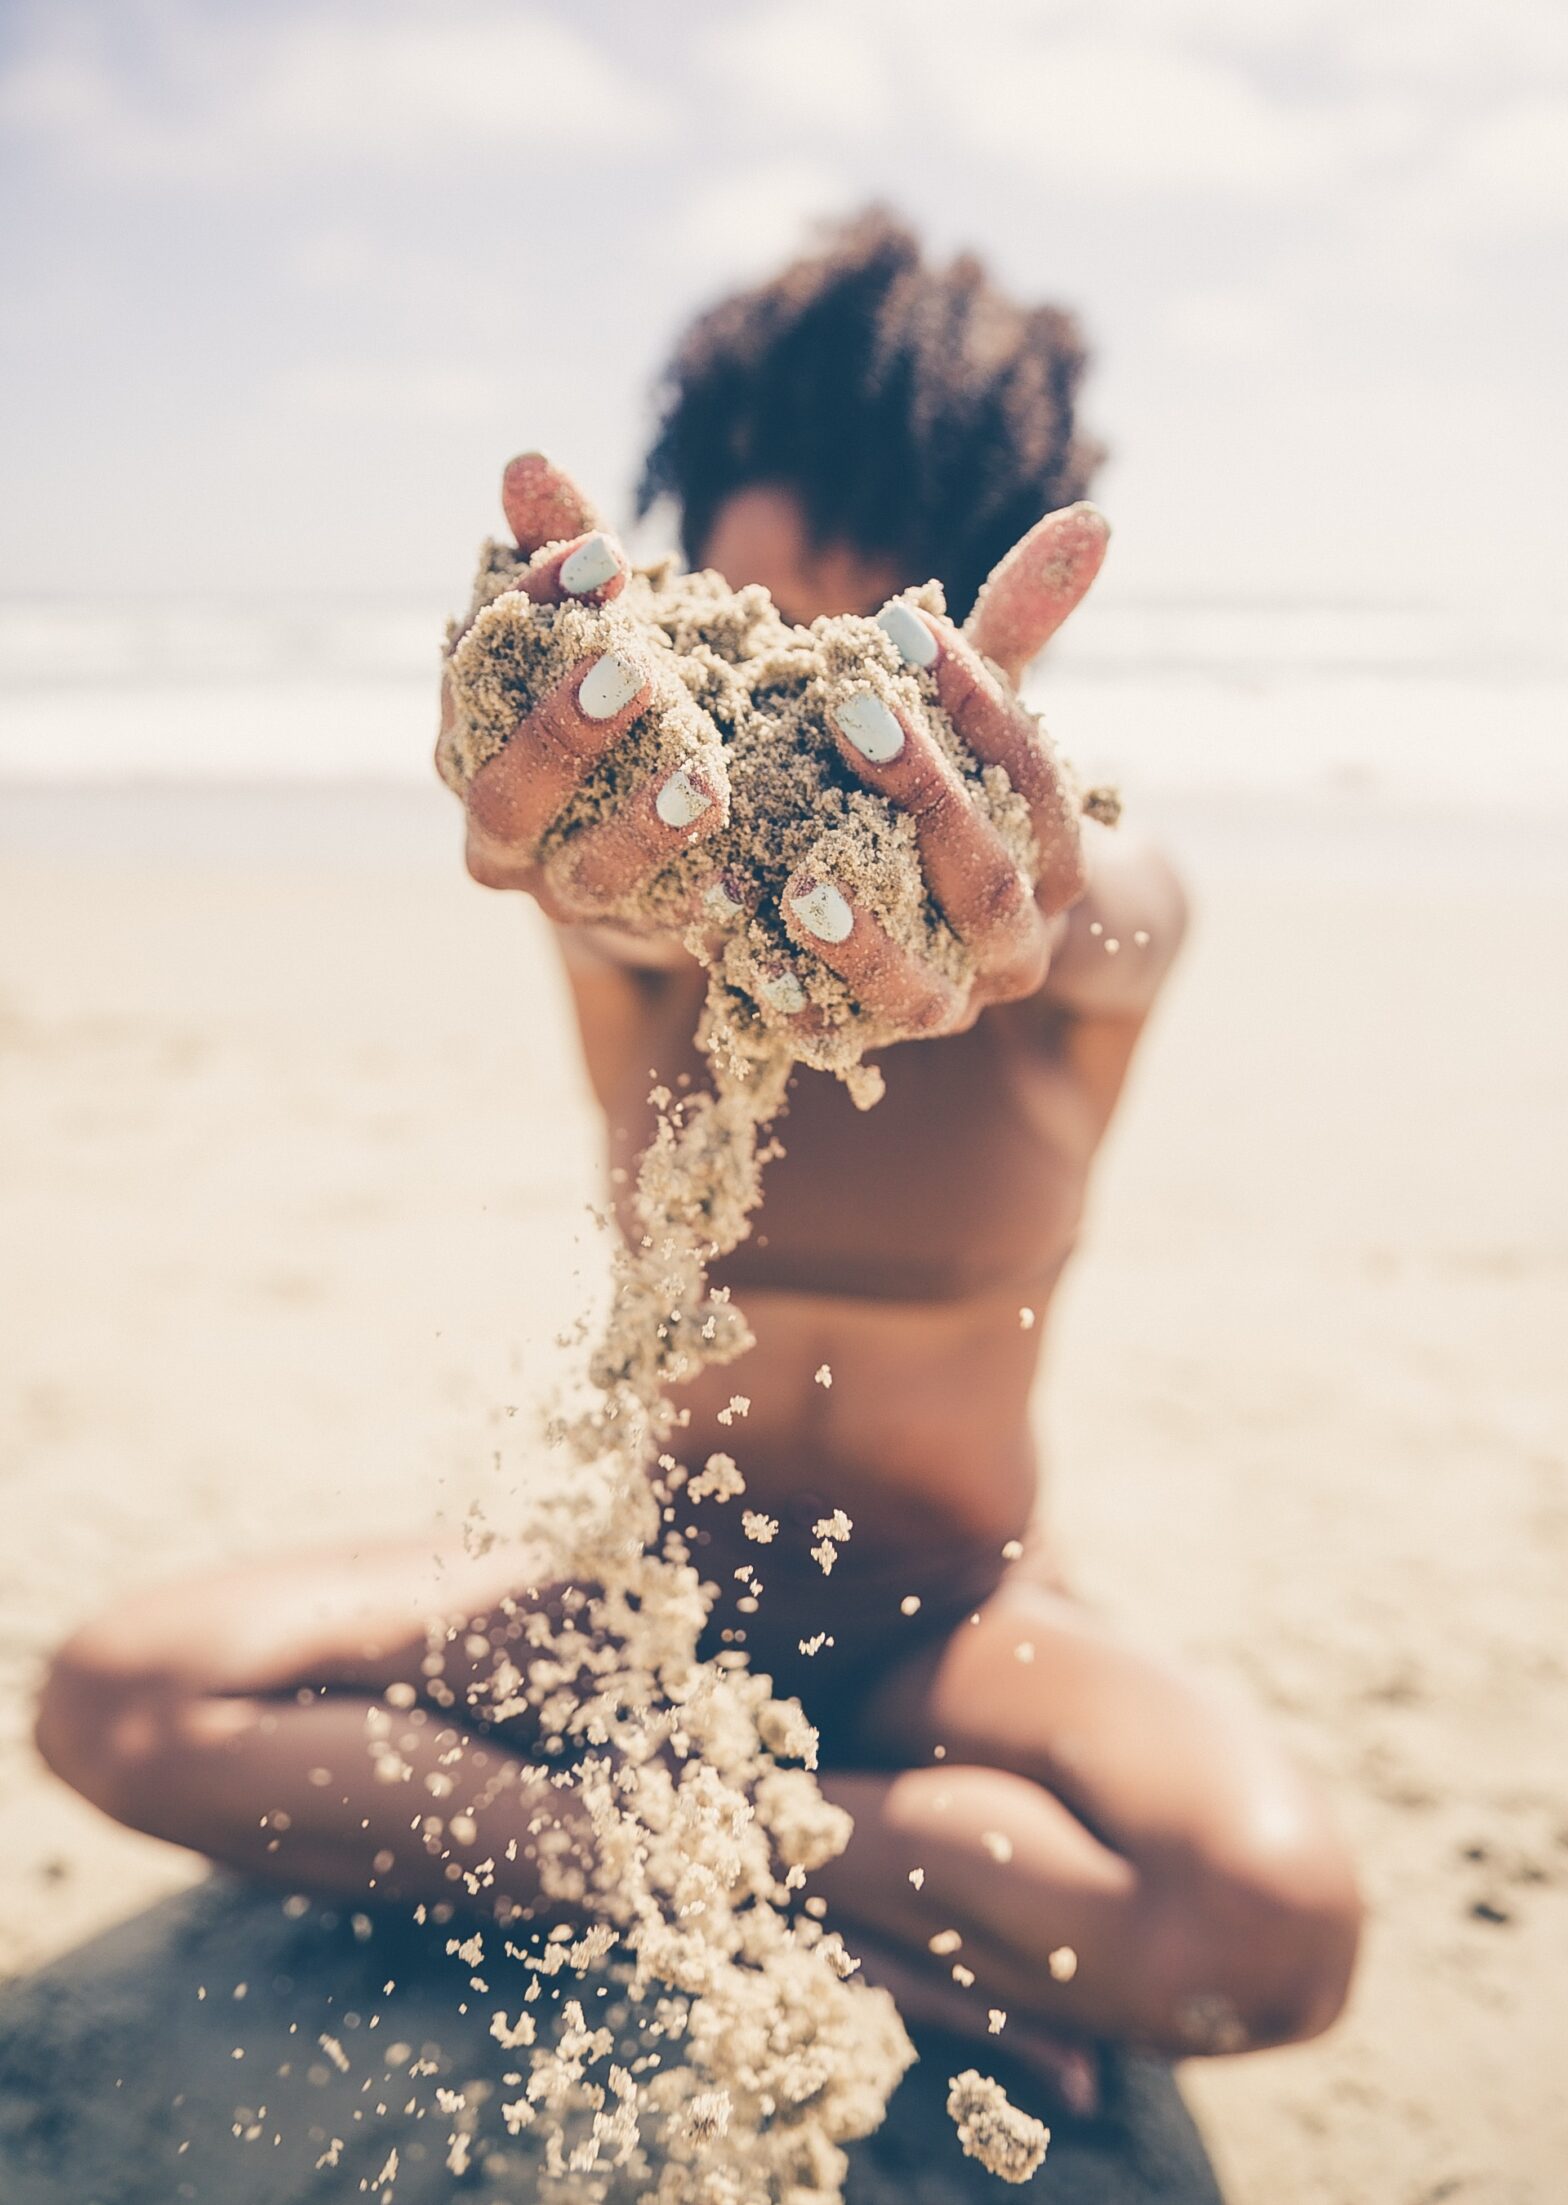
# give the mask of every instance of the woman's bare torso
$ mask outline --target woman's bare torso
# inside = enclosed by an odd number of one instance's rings
[[[716,1448],[737,1454],[752,1507],[793,1517],[841,1507],[855,1522],[855,1546],[939,1569],[954,1540],[996,1551],[1031,1521],[1038,1471],[1027,1411],[1051,1298],[1079,1227],[1088,1169],[1106,1117],[1070,1047],[1070,1025],[1035,1002],[991,1009],[965,1034],[890,1049],[879,1059],[887,1094],[863,1113],[830,1076],[798,1070],[751,1236],[714,1274],[732,1289],[757,1339],[742,1363],[708,1372],[681,1395],[691,1419],[682,1451],[695,1462]],[[661,975],[631,1036],[593,1066],[610,1130],[612,1161],[629,1172],[651,1128],[649,1070],[667,1085],[702,1076],[691,1040],[701,988],[696,975]],[[720,1423],[737,1393],[750,1406]]]

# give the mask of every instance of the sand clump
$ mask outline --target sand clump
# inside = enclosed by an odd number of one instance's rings
[[[1001,2179],[1016,2184],[1030,2179],[1042,2163],[1051,2137],[1047,2126],[1011,2105],[1000,2084],[970,2068],[952,2078],[946,2107],[955,2124],[962,2149]]]
[[[912,823],[842,766],[827,715],[860,689],[927,725],[1029,878],[1036,865],[1028,814],[1003,773],[971,758],[938,705],[929,676],[908,671],[876,622],[852,616],[789,627],[760,587],[731,592],[716,575],[643,568],[609,607],[536,604],[517,590],[520,556],[486,545],[469,611],[447,639],[453,710],[439,763],[461,791],[542,694],[580,660],[623,649],[652,668],[652,700],[540,839],[536,862],[569,880],[574,837],[615,810],[645,777],[716,758],[730,790],[726,822],[606,916],[629,927],[675,931],[709,970],[699,1034],[712,1091],[652,1098],[659,1113],[614,1254],[612,1308],[589,1368],[592,1393],[551,1431],[573,1464],[542,1513],[561,1583],[519,1618],[528,1644],[490,1689],[507,1717],[526,1710],[540,1743],[531,1861],[556,1928],[506,1950],[534,1983],[567,1967],[609,1986],[598,2030],[572,2001],[552,2034],[496,2019],[529,2058],[528,2080],[508,2113],[521,2126],[549,2111],[545,2168],[595,2199],[624,2173],[661,2205],[803,2205],[840,2194],[845,2142],[872,2130],[913,2054],[888,1993],[856,1980],[857,1961],[799,1898],[809,1875],[845,1848],[851,1824],[816,1785],[817,1736],[803,1712],[731,1650],[698,1659],[711,1599],[679,1528],[681,1491],[736,1506],[745,1478],[728,1453],[683,1465],[674,1390],[705,1366],[730,1362],[751,1343],[743,1317],[707,1272],[746,1235],[760,1197],[764,1139],[797,1061],[838,1073],[864,1107],[881,1091],[865,1053],[888,1039],[828,967],[795,946],[778,915],[785,883],[799,870],[834,880],[957,983],[969,975],[967,951],[925,894]],[[1016,2180],[1038,2130],[978,2075],[953,2084],[964,2147]],[[853,1527],[838,1510],[815,1527],[824,1572]],[[778,1525],[748,1509],[745,1533],[765,1547]],[[627,2066],[611,2057],[629,2025],[645,2050]],[[932,584],[910,600],[940,611]]]

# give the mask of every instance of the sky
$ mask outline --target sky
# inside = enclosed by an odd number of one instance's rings
[[[613,515],[625,515],[661,360],[693,310],[778,264],[819,219],[882,197],[911,216],[938,254],[973,245],[1017,293],[1072,304],[1096,349],[1084,414],[1115,451],[1097,492],[1115,522],[1121,586],[1158,593],[1442,602],[1567,599],[1568,13],[1561,0],[1019,0],[602,0],[593,10],[509,0],[10,0],[0,10],[0,350],[6,391],[0,589],[12,593],[379,590],[401,599],[457,599],[509,453],[541,445],[574,469]]]

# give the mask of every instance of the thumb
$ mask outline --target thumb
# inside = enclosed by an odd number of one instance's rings
[[[529,556],[544,544],[575,538],[593,531],[599,523],[591,503],[571,479],[540,452],[527,452],[508,462],[502,477],[502,507],[522,553]]]
[[[1104,559],[1111,531],[1103,515],[1089,502],[1081,502],[1044,516],[999,562],[982,587],[964,630],[975,648],[998,665],[1016,684],[1030,661],[1057,630],[1086,593]]]

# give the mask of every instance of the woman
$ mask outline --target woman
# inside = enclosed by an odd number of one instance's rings
[[[1028,1405],[1054,1291],[1075,1240],[1090,1168],[1183,930],[1183,895],[1161,852],[1126,827],[1053,842],[1034,898],[927,744],[902,728],[872,756],[846,741],[846,763],[915,818],[928,888],[975,953],[976,981],[961,995],[865,923],[825,944],[796,911],[791,930],[912,1040],[882,1053],[886,1099],[862,1115],[828,1077],[798,1073],[758,1232],[723,1267],[754,1331],[744,1434],[720,1425],[732,1374],[697,1381],[685,1397],[691,1460],[740,1441],[749,1502],[781,1523],[747,1649],[821,1728],[824,1790],[855,1817],[850,1849],[815,1879],[834,1921],[911,2017],[986,2037],[990,2009],[1075,2107],[1094,2102],[1093,2041],[1116,2037],[1176,2054],[1277,2044],[1322,2030],[1344,2003],[1360,1926],[1354,1878],[1321,1799],[1247,1712],[1204,1681],[1137,1651],[1070,1595],[1054,1559]],[[1083,351],[1067,316],[1014,306],[970,259],[930,270],[907,232],[878,214],[693,326],[674,363],[642,498],[674,497],[689,560],[768,587],[788,618],[869,611],[934,572],[946,585],[952,620],[895,619],[889,633],[933,678],[972,750],[1002,760],[1043,821],[1056,785],[1015,683],[1094,578],[1105,531],[1079,499],[1097,454],[1073,430]],[[419,1684],[430,1614],[469,1619],[457,1642],[482,1672],[504,1647],[519,1557],[434,1557],[424,1549],[279,1561],[120,1602],[61,1650],[44,1690],[38,1740],[53,1768],[112,1815],[243,1868],[356,1896],[460,1900],[453,1857],[503,1862],[486,1904],[529,1905],[527,1739],[452,1717],[462,1679]],[[586,664],[532,711],[468,791],[468,868],[485,886],[533,894],[554,919],[613,1161],[627,1165],[647,1137],[649,1066],[668,1084],[699,1068],[691,1045],[703,975],[677,944],[630,938],[559,895],[530,854],[539,828],[571,792],[561,759],[599,757],[636,715],[646,691],[581,702]],[[507,469],[502,502],[522,550],[563,543],[538,586],[594,601],[618,590],[626,562],[573,485],[534,454]],[[414,1767],[484,1794],[460,1848],[411,1846],[406,1794],[373,1781],[365,1727],[389,1690]],[[652,871],[712,823],[643,806],[619,846],[622,869]],[[702,1565],[723,1586],[756,1552],[709,1506]],[[813,1520],[842,1507],[855,1529],[830,1577],[806,1559]],[[968,1986],[928,1941],[960,1926]]]

